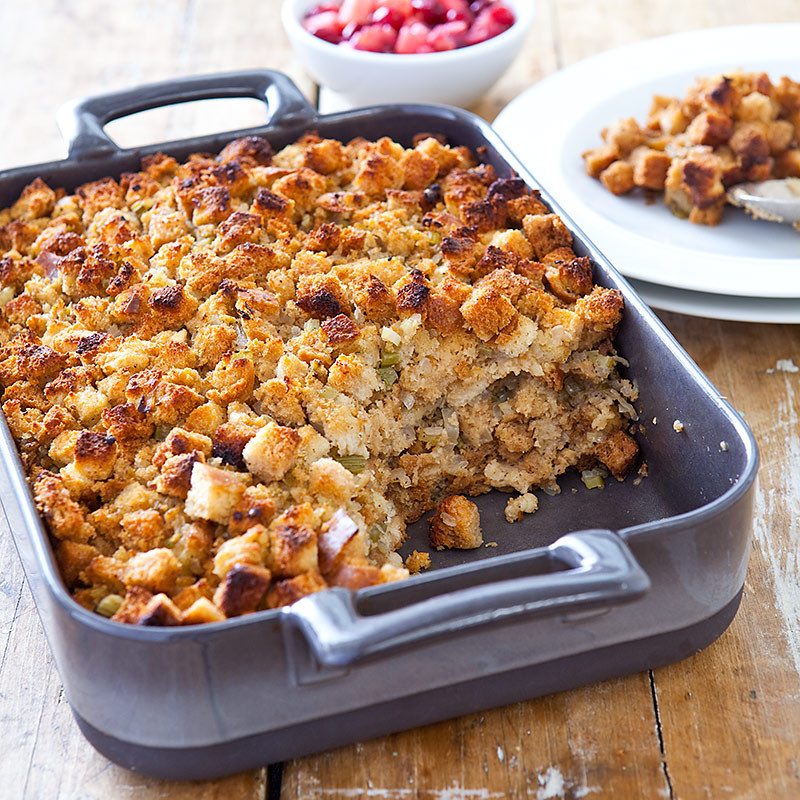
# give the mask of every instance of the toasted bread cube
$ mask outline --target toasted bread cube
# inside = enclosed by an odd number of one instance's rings
[[[727,142],[731,135],[733,128],[733,123],[730,117],[717,111],[706,111],[694,118],[687,129],[687,135],[691,143],[698,145],[718,146]]]
[[[600,174],[604,171],[615,161],[619,158],[620,154],[616,146],[607,144],[598,148],[583,153],[584,162],[587,173],[592,177],[599,178]]]
[[[616,479],[622,481],[632,468],[638,455],[639,447],[635,440],[623,431],[616,431],[595,448],[595,455],[609,470]]]
[[[318,572],[309,572],[287,579],[278,582],[271,588],[267,597],[267,605],[270,609],[288,605],[305,596],[328,588],[328,584]]]
[[[698,152],[700,153],[692,153],[682,166],[682,186],[688,190],[693,205],[701,209],[712,206],[724,197],[725,189],[722,180],[722,169],[720,161],[713,153]]]
[[[743,121],[768,123],[772,121],[777,117],[781,107],[767,95],[757,91],[754,91],[742,98],[734,113],[737,119]]]
[[[639,147],[631,154],[631,162],[634,168],[633,177],[634,183],[638,186],[654,190],[662,190],[665,184],[667,173],[671,163],[671,156],[648,147]]]
[[[269,544],[267,529],[261,525],[254,525],[245,534],[229,539],[221,544],[214,558],[213,572],[222,579],[235,566],[239,564],[249,564],[257,566],[263,566],[263,551]]]
[[[99,553],[97,549],[91,545],[66,540],[57,542],[55,549],[56,559],[66,584],[70,586],[78,579],[79,575]]]
[[[206,457],[211,456],[211,439],[207,436],[180,428],[173,428],[157,448],[153,456],[153,464],[161,470],[169,457],[197,452]]]
[[[311,464],[309,489],[313,495],[327,498],[339,505],[346,503],[351,499],[355,491],[355,479],[353,474],[340,463],[330,458],[322,458]]]
[[[243,455],[249,471],[265,482],[281,480],[295,463],[301,441],[301,437],[296,430],[278,425],[272,421],[259,430],[243,449]]]
[[[181,624],[181,612],[167,595],[162,593],[154,595],[148,590],[138,586],[132,586],[128,590],[119,608],[111,618],[115,621],[146,626],[175,626]]]
[[[255,611],[268,589],[271,579],[271,572],[264,567],[243,563],[235,565],[226,575],[224,580],[216,591],[214,597],[214,602],[227,617],[237,616]]]
[[[478,508],[475,504],[462,495],[451,495],[440,501],[434,514],[430,521],[430,532],[429,536],[431,545],[437,549],[451,548],[462,549],[473,549],[479,547],[483,542]]]
[[[318,536],[319,562],[320,569],[324,574],[331,571],[335,563],[351,540],[358,534],[358,527],[343,510],[339,509],[328,523],[323,527]]]
[[[79,435],[84,431],[68,430],[62,432],[55,436],[48,450],[48,455],[58,466],[64,466],[74,459],[75,455],[75,448]],[[6,414],[8,417],[8,409],[6,409]]]
[[[136,586],[131,586],[126,593],[122,603],[111,619],[115,621],[131,624],[136,624],[145,612],[146,607],[153,597],[152,593],[142,587]]]
[[[165,461],[160,474],[156,480],[156,488],[158,492],[178,498],[185,499],[190,489],[192,472],[194,464],[205,460],[201,452],[195,452],[172,456]]]
[[[438,163],[432,158],[417,150],[406,150],[400,161],[404,174],[403,188],[413,190],[424,189],[436,179],[439,169]]]
[[[770,155],[770,147],[767,137],[767,125],[759,122],[744,122],[738,124],[730,139],[729,145],[735,154],[748,163],[757,163],[762,161]]]
[[[124,582],[126,586],[141,586],[155,593],[160,592],[169,593],[174,590],[177,577],[180,571],[180,564],[172,551],[166,548],[157,548],[148,551],[135,554],[125,565]]]
[[[477,337],[483,341],[487,341],[494,337],[514,320],[518,313],[512,302],[503,294],[493,286],[488,285],[478,289],[474,289],[470,297],[461,307],[461,313]]]
[[[779,155],[788,149],[798,137],[794,127],[791,122],[784,120],[777,120],[768,124],[766,134],[770,149],[771,154],[775,156]]]
[[[291,577],[318,569],[318,557],[317,534],[310,526],[303,521],[306,515],[302,513],[304,507],[293,506],[273,522],[270,527],[270,551],[267,563],[277,577]]]
[[[295,301],[297,305],[312,317],[322,320],[340,315],[350,313],[350,304],[341,281],[334,275],[317,273],[315,274],[301,276],[298,282]]]
[[[225,615],[215,604],[205,597],[200,597],[187,609],[182,614],[182,623],[190,625],[222,621],[226,619]]]
[[[227,353],[217,364],[212,373],[208,376],[207,381],[213,388],[207,392],[207,397],[214,402],[224,406],[235,401],[246,402],[251,396],[254,384],[255,374],[253,361],[248,358]]]
[[[526,236],[533,248],[535,257],[540,260],[548,253],[559,247],[572,245],[572,235],[558,216],[554,214],[530,215],[525,217],[523,221],[523,229]]]
[[[167,530],[164,519],[160,513],[154,509],[144,509],[127,512],[122,517],[120,538],[123,545],[129,549],[143,551],[158,547],[162,544]]]
[[[621,156],[625,156],[642,143],[644,139],[644,135],[638,124],[634,118],[616,120],[603,133],[603,138],[607,145],[611,145],[617,149]]]
[[[682,105],[678,100],[673,98],[667,103],[663,109],[656,113],[655,117],[662,132],[666,135],[675,135],[686,130],[690,120],[684,112]]]
[[[185,502],[185,510],[188,515],[224,524],[227,522],[234,507],[242,497],[246,488],[241,475],[227,471],[196,461],[192,468],[191,487]]]
[[[142,626],[155,626],[159,627],[174,626],[180,625],[182,620],[182,616],[181,612],[169,597],[163,593],[159,593],[152,598],[145,606],[136,623]]]
[[[329,370],[328,379],[328,384],[337,390],[346,394],[363,403],[369,399],[375,391],[384,387],[374,368],[367,366],[357,355],[340,355]]]
[[[49,531],[55,538],[81,542],[87,542],[95,532],[93,527],[86,517],[86,509],[72,499],[63,479],[47,471],[43,471],[35,478],[34,493],[37,507],[43,516]]]
[[[691,223],[708,225],[712,226],[718,224],[721,219],[724,205],[724,199],[704,208],[694,207],[689,214],[688,218]]]
[[[80,432],[75,443],[75,467],[81,476],[94,480],[104,480],[112,474],[117,455],[117,447],[115,439],[111,436],[98,432],[84,430]]]
[[[330,586],[341,586],[356,591],[364,587],[375,585],[381,582],[381,571],[378,567],[365,563],[344,561],[338,564],[326,577]]]
[[[616,195],[622,195],[628,193],[635,187],[634,174],[634,169],[632,165],[625,161],[616,161],[600,174],[600,180],[607,189]]]

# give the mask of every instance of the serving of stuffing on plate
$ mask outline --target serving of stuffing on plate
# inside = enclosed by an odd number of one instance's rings
[[[715,225],[721,220],[728,187],[747,181],[763,181],[772,178],[800,177],[800,84],[784,77],[774,84],[765,73],[743,73],[734,71],[713,77],[697,79],[683,99],[655,95],[644,127],[632,118],[617,120],[602,132],[604,145],[583,154],[586,170],[615,195],[624,195],[637,188],[654,193],[663,192],[664,202],[674,214],[698,224]]]
[[[409,149],[387,138],[343,143],[309,134],[276,153],[264,138],[234,140],[216,156],[195,154],[184,163],[162,154],[145,157],[140,171],[84,184],[70,194],[35,180],[10,209],[0,212],[0,381],[2,404],[67,586],[79,604],[117,621],[151,625],[202,624],[282,605],[330,586],[360,587],[405,578],[409,573],[398,552],[407,524],[433,509],[432,547],[475,547],[483,543],[477,507],[467,498],[496,488],[514,492],[506,512],[510,521],[536,510],[534,487],[557,493],[556,478],[570,467],[623,479],[639,450],[629,434],[636,388],[619,374],[613,338],[624,308],[620,292],[593,284],[591,261],[574,253],[570,231],[519,178],[502,178],[465,148],[422,134]],[[415,572],[431,562],[427,554],[414,552],[407,565]]]

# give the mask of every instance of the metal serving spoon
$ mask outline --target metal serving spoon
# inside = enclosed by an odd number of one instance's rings
[[[797,225],[800,224],[800,178],[793,177],[784,179],[776,179],[759,182],[744,183],[733,186],[727,193],[727,199],[731,204],[745,209],[754,217],[770,221]]]

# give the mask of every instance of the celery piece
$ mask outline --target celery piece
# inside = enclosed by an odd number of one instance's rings
[[[605,485],[603,477],[599,474],[595,474],[590,471],[584,471],[581,476],[584,485],[589,489],[599,488],[602,489]]]
[[[391,367],[379,367],[376,371],[388,389],[398,380],[398,375],[395,369]]]
[[[339,455],[334,458],[338,462],[353,474],[358,474],[364,470],[366,463],[366,458],[361,455]]]
[[[115,614],[122,604],[123,598],[116,594],[109,594],[100,601],[96,607],[96,612],[106,617],[111,617]]]
[[[400,361],[400,354],[398,350],[388,348],[384,348],[381,352],[380,367],[383,368],[391,367],[399,365]]]

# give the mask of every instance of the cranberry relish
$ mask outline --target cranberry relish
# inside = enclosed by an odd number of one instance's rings
[[[341,2],[323,2],[313,7],[305,17],[302,24],[308,32],[328,42],[371,52],[406,54],[428,53],[455,49],[483,42],[502,33],[515,23],[514,12],[501,0],[374,0],[345,0]]]

